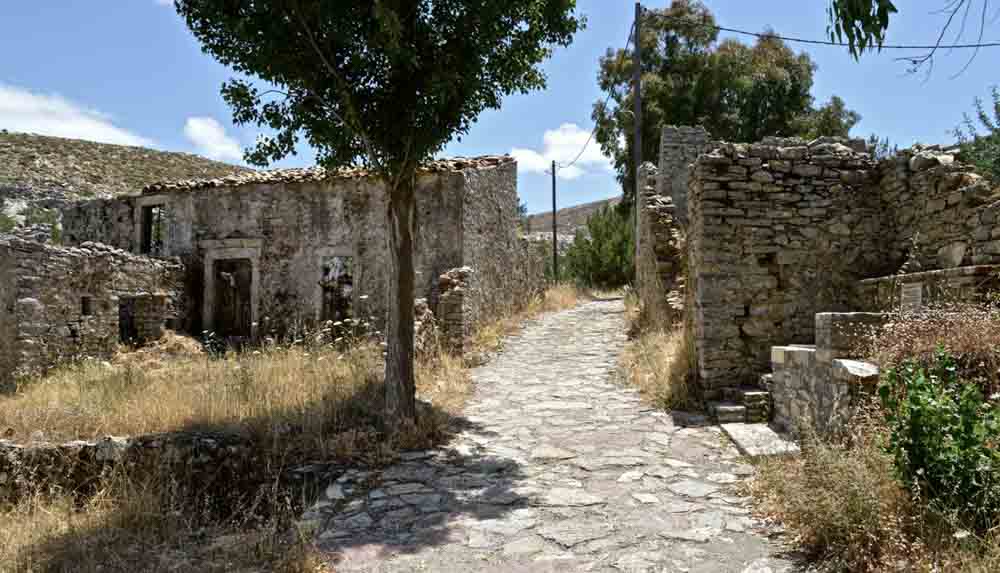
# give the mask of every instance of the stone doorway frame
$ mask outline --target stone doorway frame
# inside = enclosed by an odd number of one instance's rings
[[[321,320],[323,304],[323,290],[320,283],[323,278],[322,268],[324,259],[332,257],[343,257],[351,259],[353,267],[353,278],[355,282],[351,298],[352,309],[358,310],[358,289],[356,284],[358,272],[357,268],[358,260],[353,248],[345,246],[327,247],[316,248],[314,257],[315,263],[315,273],[317,278],[315,282],[314,296],[314,316],[317,323]]]
[[[249,259],[251,263],[251,336],[255,338],[259,322],[260,280],[260,260],[263,241],[259,239],[223,239],[221,240],[205,240],[199,241],[199,247],[204,252],[203,261],[204,272],[202,314],[202,330],[209,332],[214,331],[215,297],[215,277],[214,266],[216,261],[232,259]]]

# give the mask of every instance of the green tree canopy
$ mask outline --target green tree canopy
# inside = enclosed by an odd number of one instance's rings
[[[275,135],[261,139],[246,155],[249,161],[262,165],[290,155],[301,136],[317,151],[317,162],[329,167],[360,163],[369,167],[384,182],[388,195],[386,219],[392,268],[388,306],[386,381],[386,420],[392,427],[415,415],[413,368],[414,235],[417,216],[414,195],[416,169],[455,137],[465,133],[482,110],[500,107],[503,95],[543,88],[546,80],[538,66],[548,56],[552,45],[567,45],[583,21],[574,13],[576,0],[202,0],[174,0],[178,10],[206,52],[244,77],[231,80],[222,87],[223,98],[232,106],[235,122],[269,128]]]
[[[810,139],[822,136],[829,136],[848,137],[851,130],[861,119],[861,114],[847,108],[843,99],[838,96],[832,96],[831,100],[825,104],[805,114],[797,120],[795,131],[800,135]]]
[[[714,18],[708,8],[698,0],[673,0],[668,8],[644,11],[641,28],[643,120],[643,161],[657,161],[662,125],[703,125],[716,138],[750,143],[768,135],[788,136],[804,134],[802,130],[820,135],[842,135],[855,115],[843,106],[843,100],[837,99],[841,108],[814,110],[810,93],[816,67],[807,54],[794,52],[780,38],[766,36],[749,45],[730,39],[719,41]],[[607,106],[603,97],[594,104],[593,117],[597,125],[596,137],[606,155],[612,157],[626,196],[631,197],[633,174],[632,143],[634,130],[633,99],[630,86],[633,69],[632,50],[609,50],[600,60],[599,87],[611,97]],[[808,119],[818,111],[823,111],[822,118]],[[827,127],[835,128],[833,132],[822,131]]]

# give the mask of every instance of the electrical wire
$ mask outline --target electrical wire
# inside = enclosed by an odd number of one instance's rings
[[[848,43],[826,40],[819,40],[788,36],[772,33],[763,33],[750,31],[694,21],[684,18],[662,15],[661,17],[681,22],[685,24],[714,30],[750,36],[761,39],[773,38],[792,43],[841,47],[851,47]],[[886,44],[880,45],[877,49],[896,50],[927,50],[950,49],[976,49],[1000,47],[1000,41],[995,42],[956,44],[920,45]],[[556,163],[557,168],[563,169],[573,166],[582,156],[592,141],[597,129],[595,125],[582,148],[573,160],[568,163]],[[632,41],[636,23],[633,21],[624,50],[627,51]],[[611,98],[616,92],[613,86],[602,105],[606,108]]]
[[[590,133],[587,140],[579,152],[573,160],[565,164],[559,163],[555,164],[557,168],[564,169],[573,166],[582,156],[593,139],[596,133],[597,127],[596,122],[594,127]],[[633,21],[624,50],[627,51],[632,41],[636,23]],[[614,86],[612,86],[602,106],[606,108],[610,99],[615,92]]]

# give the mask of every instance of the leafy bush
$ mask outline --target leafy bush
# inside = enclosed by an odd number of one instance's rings
[[[980,133],[976,122],[967,113],[962,125],[957,128],[954,133],[958,139],[961,149],[959,159],[974,166],[981,173],[1000,182],[1000,87],[994,85],[991,90],[992,109],[988,110],[981,97],[975,100],[976,120],[985,129],[985,133]]]
[[[888,371],[879,389],[890,430],[889,451],[893,456],[896,470],[901,480],[935,509],[941,510],[978,531],[987,531],[994,525],[1000,511],[1000,412],[996,405],[986,400],[978,384],[963,381],[958,377],[956,360],[942,348],[928,367],[912,361]]]
[[[589,287],[614,288],[628,284],[634,275],[634,251],[635,247],[632,217],[628,209],[617,206],[605,206],[588,218],[586,233],[578,231],[573,243],[567,252],[565,258],[565,269],[578,282]]]

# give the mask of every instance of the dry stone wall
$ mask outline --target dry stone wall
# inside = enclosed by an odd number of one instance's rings
[[[8,389],[15,376],[42,372],[62,361],[82,356],[106,357],[113,353],[121,338],[120,313],[122,302],[131,299],[147,299],[159,301],[136,305],[137,311],[131,315],[141,336],[153,338],[159,334],[166,322],[185,313],[184,267],[176,261],[152,259],[133,255],[102,244],[86,243],[76,248],[63,248],[8,236],[0,239],[0,264],[6,270],[0,292],[4,304],[0,328],[7,332],[0,384],[6,384]]]
[[[920,145],[877,163],[871,159],[862,141],[831,138],[812,140],[769,138],[754,144],[714,143],[702,129],[666,127],[662,136],[658,194],[645,193],[639,230],[640,246],[638,265],[640,277],[649,277],[659,256],[674,247],[665,234],[652,233],[654,214],[671,200],[674,219],[684,230],[686,254],[685,321],[693,330],[703,399],[718,400],[729,394],[726,390],[758,382],[758,376],[771,368],[771,346],[808,345],[816,342],[816,313],[887,309],[942,300],[979,301],[997,280],[995,266],[1000,264],[1000,190],[955,160],[954,150]],[[655,281],[641,278],[639,288],[645,305],[661,303],[668,288],[643,287]],[[820,372],[806,364],[803,372]],[[820,378],[836,374],[826,368]]]
[[[887,234],[887,258],[894,272],[909,260],[908,272],[1000,263],[1000,189],[996,189],[984,178],[971,172],[969,167],[956,161],[952,150],[943,150],[937,146],[916,146],[880,163],[878,168],[879,190],[885,215],[883,223]]]
[[[884,258],[879,246],[880,214],[876,196],[868,191],[872,163],[866,155],[839,142],[819,140],[808,145],[800,140],[769,139],[759,144],[724,144],[698,158],[694,165],[689,190],[689,249],[699,370],[706,398],[715,399],[723,387],[755,382],[756,375],[769,369],[771,346],[792,342],[811,342],[814,336],[813,316],[820,311],[847,310],[854,281],[878,272]]]
[[[462,213],[462,265],[473,269],[463,296],[463,323],[467,335],[478,326],[510,314],[521,307],[544,287],[544,263],[540,246],[520,237],[520,218],[517,211],[519,201],[516,186],[516,164],[510,163],[488,170],[465,171],[464,199]]]
[[[385,222],[386,197],[384,184],[369,178],[295,181],[150,193],[121,200],[89,202],[64,216],[66,239],[73,242],[106,235],[123,247],[139,251],[139,215],[143,206],[160,206],[164,214],[163,254],[182,257],[191,269],[189,284],[195,296],[195,307],[186,329],[196,333],[213,326],[211,302],[206,308],[205,295],[212,296],[213,260],[249,259],[253,267],[253,322],[258,324],[260,333],[282,336],[299,327],[314,325],[321,317],[325,264],[336,258],[350,261],[352,314],[359,318],[375,317],[376,323],[381,324],[387,311],[386,296],[390,269]],[[427,297],[433,308],[437,298],[437,278],[444,270],[461,265],[461,217],[463,181],[460,173],[425,174],[418,179],[416,257],[418,297]]]
[[[15,343],[17,335],[17,326],[14,312],[17,298],[17,284],[15,276],[17,265],[13,250],[4,242],[0,239],[0,392],[4,391],[4,386],[10,383],[17,366],[15,347]]]
[[[148,219],[153,208],[161,221],[156,256],[180,256],[188,268],[188,289],[193,299],[185,330],[196,333],[217,328],[217,265],[226,260],[249,260],[249,310],[257,334],[283,335],[326,318],[324,283],[330,283],[329,269],[336,268],[349,286],[350,313],[357,318],[372,319],[377,327],[385,322],[390,268],[385,219],[387,204],[385,184],[361,171],[326,172],[318,169],[277,171],[217,180],[150,186],[139,196],[83,203],[64,213],[64,235],[70,243],[104,238],[119,247],[141,253],[148,245]],[[516,164],[510,157],[491,157],[435,162],[418,174],[415,254],[417,298],[425,298],[433,314],[461,320],[463,333],[527,300],[542,287],[543,265],[537,251],[518,236]],[[448,270],[470,266],[475,278],[468,283],[460,311],[441,312],[439,277]]]
[[[0,439],[0,506],[15,504],[26,496],[49,492],[71,493],[83,500],[94,493],[117,472],[123,472],[140,483],[148,477],[172,483],[173,503],[198,504],[198,511],[211,511],[229,515],[242,504],[242,509],[251,506],[262,487],[273,487],[277,477],[282,485],[303,486],[310,480],[317,478],[333,481],[345,470],[334,464],[317,464],[289,469],[279,477],[272,474],[262,446],[241,435],[217,432],[176,432],[132,437],[107,437],[97,440],[79,440],[60,444],[44,443],[18,444]]]
[[[643,302],[643,312],[652,320],[661,324],[669,324],[679,319],[683,304],[681,288],[683,283],[682,270],[682,242],[680,225],[675,218],[676,210],[672,198],[657,193],[656,184],[659,179],[656,167],[646,163],[640,172],[640,187],[643,191],[639,198],[638,237],[638,258],[636,262],[637,287],[640,298]]]
[[[659,168],[662,174],[658,181],[657,193],[664,198],[669,197],[675,207],[675,219],[682,225],[688,224],[688,192],[690,173],[690,165],[703,153],[713,148],[718,143],[712,141],[710,135],[703,127],[675,126],[664,126],[661,135]]]

